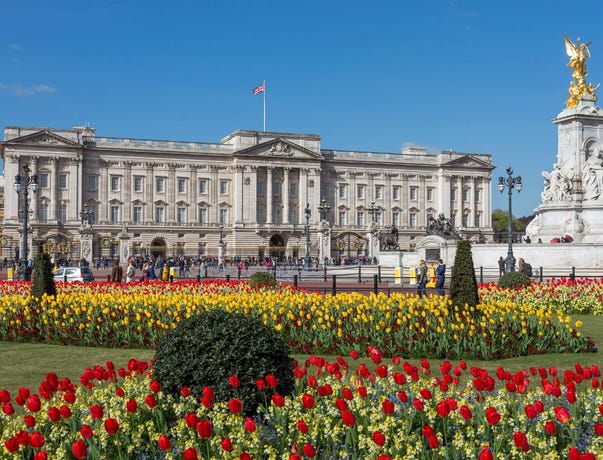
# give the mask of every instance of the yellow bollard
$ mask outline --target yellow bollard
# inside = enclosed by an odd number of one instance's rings
[[[428,269],[428,278],[429,280],[427,284],[426,283],[426,288],[435,288],[436,284],[436,283],[435,267],[433,263]]]
[[[9,281],[13,281],[13,268],[11,267],[10,266],[7,270],[7,280]]]
[[[395,279],[394,283],[397,284],[401,284],[402,282],[402,267],[395,267]]]
[[[418,284],[417,283],[417,280],[416,269],[412,267],[409,270],[409,277],[410,279],[409,284],[414,285]]]

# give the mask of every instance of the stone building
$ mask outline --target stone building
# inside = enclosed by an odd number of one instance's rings
[[[91,127],[67,129],[7,127],[0,147],[6,179],[3,235],[12,247],[2,247],[4,257],[20,242],[20,199],[11,183],[27,164],[31,175],[37,175],[39,191],[30,194],[30,258],[42,249],[56,256],[92,259],[104,256],[123,259],[133,254],[246,257],[288,256],[305,257],[306,249],[312,258],[351,258],[372,256],[373,236],[397,227],[401,250],[413,250],[416,240],[425,235],[430,216],[446,215],[465,238],[491,242],[491,183],[492,159],[490,155],[443,152],[433,155],[422,148],[405,148],[399,153],[356,152],[322,149],[319,135],[239,130],[214,143],[166,141],[102,137]]]

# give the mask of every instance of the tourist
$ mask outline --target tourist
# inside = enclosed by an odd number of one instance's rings
[[[419,298],[426,294],[426,286],[428,279],[427,270],[427,266],[425,260],[421,260],[417,272],[418,292]]]
[[[120,266],[119,261],[116,260],[113,267],[111,275],[111,281],[114,282],[120,283],[122,282],[123,272],[123,268]]]
[[[502,276],[505,272],[505,261],[502,256],[501,256],[498,261],[499,271],[499,276]]]
[[[128,261],[128,265],[126,271],[126,283],[134,281],[135,277],[136,269],[134,265],[134,261],[131,257]]]
[[[445,279],[446,266],[443,262],[442,259],[438,259],[438,265],[435,270],[436,274],[436,288],[439,295],[445,295],[444,287]]]

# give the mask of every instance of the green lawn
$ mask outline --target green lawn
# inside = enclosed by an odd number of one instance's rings
[[[7,389],[12,392],[21,386],[27,386],[36,391],[40,382],[48,372],[56,372],[60,378],[68,377],[77,382],[82,371],[97,364],[103,365],[107,361],[113,361],[117,367],[124,367],[130,358],[147,360],[153,357],[154,351],[147,349],[123,349],[91,348],[53,345],[0,342],[0,389]],[[493,372],[500,366],[511,372],[534,367],[544,367],[555,366],[562,369],[573,367],[576,362],[584,366],[596,365],[603,370],[603,354],[599,352],[591,354],[562,354],[530,356],[494,361],[466,361],[469,366],[479,366]],[[592,337],[600,348],[603,341],[603,316],[575,315],[572,320],[580,320],[584,323],[583,334]],[[300,361],[306,360],[307,355],[294,355]],[[433,367],[437,367],[441,361],[430,360]],[[368,359],[364,359],[360,362],[369,363]],[[324,357],[328,359],[335,357]]]

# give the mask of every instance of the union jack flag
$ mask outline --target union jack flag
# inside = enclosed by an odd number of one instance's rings
[[[265,80],[264,82],[252,90],[252,94],[255,95],[265,91],[265,86],[266,88]]]

